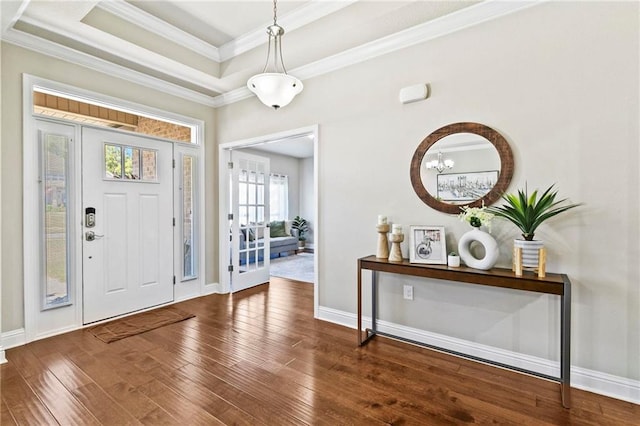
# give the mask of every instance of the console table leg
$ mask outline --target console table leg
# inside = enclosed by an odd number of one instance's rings
[[[358,345],[363,345],[362,332],[362,273],[361,262],[362,261],[358,260],[358,265],[357,288],[357,323],[358,341]]]
[[[371,329],[373,334],[375,334],[377,330],[376,317],[377,319],[377,307],[378,279],[378,275],[377,271],[372,271],[372,286],[371,290],[372,296],[371,295],[372,305],[372,310],[371,308],[372,316]]]
[[[570,374],[571,374],[571,325],[571,286],[567,276],[563,276],[563,291],[561,311],[561,370],[560,374],[561,382],[562,405],[566,408],[570,408],[571,402]]]

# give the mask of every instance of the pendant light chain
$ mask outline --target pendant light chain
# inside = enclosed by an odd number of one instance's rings
[[[277,0],[274,0],[273,3],[273,7],[274,21],[274,25],[277,25]]]

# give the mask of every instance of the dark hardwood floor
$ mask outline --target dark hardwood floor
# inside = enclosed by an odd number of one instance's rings
[[[87,331],[81,330],[7,350],[8,363],[1,366],[1,425],[103,424],[108,425],[140,424],[197,425],[317,425],[438,425],[442,424],[621,425],[640,424],[640,406],[573,389],[573,408],[561,408],[559,384],[378,337],[363,349],[356,346],[356,331],[313,319],[313,285],[274,278],[271,283],[233,295],[212,295],[177,304],[197,317],[109,344],[102,343]]]

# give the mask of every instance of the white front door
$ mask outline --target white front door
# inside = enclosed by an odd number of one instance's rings
[[[174,297],[173,246],[173,148],[171,143],[144,137],[90,128],[82,128],[83,261],[83,320],[85,324],[139,310],[172,301]]]
[[[269,173],[270,163],[268,158],[248,154],[237,151],[232,151],[231,190],[232,222],[231,230],[232,234],[231,240],[232,246],[231,263],[232,267],[231,284],[231,291],[235,292],[261,284],[269,281],[270,255],[269,214]]]

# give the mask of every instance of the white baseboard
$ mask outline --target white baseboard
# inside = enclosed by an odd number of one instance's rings
[[[201,294],[196,297],[203,296],[217,293],[221,294],[223,293],[222,289],[222,285],[219,283],[208,283],[210,284],[205,284]]]
[[[485,345],[392,323],[378,320],[377,325],[379,331],[388,333],[419,342],[496,362],[555,377],[559,377],[559,363],[550,360]],[[580,389],[633,403],[640,404],[640,381],[616,376],[571,365],[571,386]],[[318,319],[334,323],[351,328],[356,329],[357,319],[356,314],[351,313],[320,306]],[[363,317],[363,327],[371,327],[371,317]]]
[[[0,343],[3,349],[8,349],[26,344],[26,337],[24,328],[18,329],[2,333],[0,337]]]

